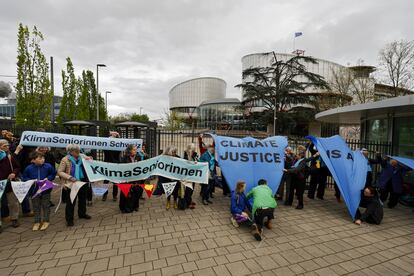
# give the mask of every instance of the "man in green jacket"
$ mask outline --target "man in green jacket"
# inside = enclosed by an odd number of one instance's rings
[[[268,186],[266,180],[262,179],[258,181],[258,186],[254,188],[246,195],[247,199],[253,198],[253,207],[252,214],[254,219],[254,223],[252,226],[252,233],[256,240],[261,241],[261,237],[263,225],[265,225],[268,229],[272,228],[271,224],[271,220],[274,219],[274,214],[273,216],[274,209],[277,205],[273,195],[272,190]],[[264,219],[267,217],[266,223],[264,223]]]

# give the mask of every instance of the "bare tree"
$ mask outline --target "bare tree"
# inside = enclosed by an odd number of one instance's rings
[[[393,87],[393,91],[392,93],[394,97],[404,94],[404,90],[398,88],[410,89],[413,87],[414,67],[414,41],[409,41],[401,40],[399,41],[394,41],[388,44],[380,51],[379,56],[380,65],[386,76],[385,82]]]
[[[332,78],[330,82],[330,90],[334,93],[340,95],[337,99],[337,106],[344,106],[348,104],[352,99],[352,93],[353,85],[355,78],[351,70],[344,67],[342,67],[336,70],[332,68]]]
[[[371,102],[375,100],[375,86],[375,82],[373,78],[369,78],[362,77],[358,78],[354,78],[351,85],[351,91],[353,99],[353,104],[359,104],[364,103]]]

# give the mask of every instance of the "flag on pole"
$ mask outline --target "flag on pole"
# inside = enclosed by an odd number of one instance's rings
[[[295,38],[303,35],[303,33],[301,32],[295,32]]]

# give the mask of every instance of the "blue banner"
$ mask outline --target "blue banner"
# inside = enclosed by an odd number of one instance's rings
[[[394,156],[390,156],[390,158],[395,160],[404,165],[412,169],[414,169],[414,159],[411,159],[402,157]]]
[[[253,187],[257,186],[258,181],[261,179],[267,180],[269,186],[275,194],[279,186],[283,174],[284,164],[284,151],[288,144],[286,137],[278,136],[270,137],[263,140],[258,140],[251,137],[239,138],[235,138],[223,136],[214,136],[217,159],[222,172],[231,190],[234,190],[237,181],[242,180],[246,182],[246,192],[250,191]]]
[[[83,159],[83,165],[87,174],[89,181],[92,182],[103,180],[107,180],[114,183],[120,183],[147,179],[148,178],[154,175],[163,176],[172,179],[190,181],[188,182],[208,183],[208,164],[201,162],[197,163],[174,157],[164,155],[160,155],[140,162],[119,164],[115,163],[110,163]]]
[[[359,206],[361,198],[361,191],[364,187],[366,179],[368,167],[366,159],[360,151],[351,151],[342,137],[337,135],[327,138],[319,138],[308,136],[315,145],[319,152],[322,159],[330,171],[339,189],[351,216],[354,220],[356,211]]]

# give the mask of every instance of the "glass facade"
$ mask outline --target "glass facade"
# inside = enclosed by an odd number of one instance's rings
[[[367,120],[366,123],[366,140],[371,141],[388,141],[389,134],[388,119],[386,118],[380,118],[382,119],[377,119]]]
[[[0,104],[0,117],[9,118],[15,118],[16,112],[16,105],[12,104]]]
[[[241,103],[237,102],[218,102],[214,103],[208,103],[200,105],[197,112],[198,114],[198,128],[206,128],[215,130],[218,129],[228,129],[230,128],[235,129],[239,129],[241,124],[243,123],[243,112],[239,108]]]
[[[394,132],[393,143],[394,146],[393,153],[395,155],[403,157],[414,158],[414,117],[400,117],[394,119],[394,128],[396,131]]]

